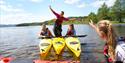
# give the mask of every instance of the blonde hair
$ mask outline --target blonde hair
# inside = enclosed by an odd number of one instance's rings
[[[115,57],[115,52],[116,42],[116,38],[115,40],[116,35],[113,29],[112,25],[109,20],[102,20],[98,22],[98,27],[100,23],[103,23],[105,25],[103,27],[107,30],[102,30],[104,29],[100,30],[105,33],[107,37],[107,41],[108,49],[108,54],[114,61]]]
[[[42,26],[42,30],[46,30],[46,25],[44,23]]]

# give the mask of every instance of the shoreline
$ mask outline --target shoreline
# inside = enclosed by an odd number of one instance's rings
[[[40,25],[19,25],[21,26],[13,25],[15,26],[3,25],[5,26],[0,26],[0,28],[13,27],[21,27],[34,26],[42,26]],[[113,25],[116,25],[125,26],[125,23],[113,23]],[[86,23],[84,24],[78,23],[80,24],[76,23],[78,24],[73,24],[76,25],[90,25]],[[52,24],[48,24],[46,25],[53,26],[53,24]],[[69,25],[67,24],[61,24],[64,25]],[[71,24],[73,23],[68,23]]]

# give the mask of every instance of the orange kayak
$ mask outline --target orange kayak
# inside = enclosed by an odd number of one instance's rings
[[[68,60],[62,61],[53,61],[41,60],[34,60],[34,63],[80,63],[80,61],[72,61]]]

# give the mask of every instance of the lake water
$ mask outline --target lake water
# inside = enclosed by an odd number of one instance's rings
[[[0,30],[0,56],[8,57],[12,57],[18,60],[25,59],[29,59],[33,60],[35,59],[39,59],[39,50],[38,46],[40,39],[38,39],[38,35],[40,31],[40,26],[27,26],[25,27],[1,27]],[[98,36],[96,32],[88,25],[75,25],[76,33],[78,35],[82,35],[86,34],[87,36],[88,37],[80,38],[79,39],[82,44],[82,52],[80,58],[81,63],[84,62],[88,63],[92,63],[94,61],[97,63],[101,62],[99,61],[104,61],[104,57],[102,51],[104,43]],[[125,36],[125,25],[114,25],[115,31],[116,32],[118,36]],[[69,26],[65,25],[62,27],[63,31],[62,34],[65,35],[68,27]],[[53,33],[52,31],[53,27],[54,26],[47,26],[51,31]]]

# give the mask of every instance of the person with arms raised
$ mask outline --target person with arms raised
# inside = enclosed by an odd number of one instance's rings
[[[64,11],[61,11],[61,14],[56,13],[51,7],[50,5],[49,7],[50,9],[56,17],[57,18],[54,25],[54,30],[53,28],[55,36],[57,37],[62,36],[61,31],[62,33],[62,25],[63,21],[75,20],[76,19],[71,19],[64,17]]]

